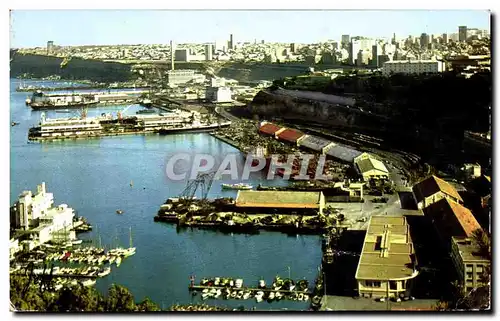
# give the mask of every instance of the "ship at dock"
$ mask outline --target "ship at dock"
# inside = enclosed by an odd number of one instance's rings
[[[32,96],[26,100],[26,104],[34,110],[47,109],[55,109],[78,108],[87,107],[99,104],[99,101],[94,95],[47,95],[42,92],[38,90],[39,91],[34,92]]]
[[[130,116],[123,116],[120,111],[116,118],[105,114],[98,117],[87,117],[86,109],[83,109],[79,117],[47,119],[44,112],[42,113],[39,125],[30,129],[28,136],[28,140],[51,140],[81,138],[90,138],[106,136],[111,136],[131,134],[167,134],[181,132],[198,132],[214,130],[223,126],[229,126],[231,122],[221,123],[201,122],[199,113],[195,112],[189,112],[177,109],[170,112],[155,114],[138,114]]]

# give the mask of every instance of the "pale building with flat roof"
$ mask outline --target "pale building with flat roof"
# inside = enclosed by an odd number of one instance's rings
[[[378,298],[396,298],[409,296],[412,284],[412,280],[418,275],[416,257],[406,218],[399,216],[372,216],[370,219],[355,277],[358,283],[358,288],[359,296],[363,297]]]

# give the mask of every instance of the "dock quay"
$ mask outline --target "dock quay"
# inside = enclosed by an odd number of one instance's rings
[[[298,293],[306,294],[310,297],[313,293],[307,290],[305,291],[285,290],[281,290],[283,289],[278,290],[267,288],[257,288],[243,287],[239,288],[235,287],[215,286],[190,285],[188,287],[190,291],[199,291],[201,292],[206,289],[218,289],[222,290],[227,289],[232,292],[235,291],[245,291],[256,292],[261,291],[265,293],[269,293],[273,292],[274,293],[278,292],[285,295],[297,294]]]
[[[295,281],[289,278],[283,279],[278,276],[276,276],[271,285],[267,287],[265,280],[260,279],[257,286],[243,286],[243,279],[222,278],[218,277],[209,279],[205,278],[197,286],[193,277],[191,277],[191,282],[187,289],[194,295],[201,291],[202,299],[215,298],[245,300],[253,298],[258,302],[265,300],[269,302],[276,300],[278,301],[282,299],[302,301],[309,301],[313,295],[308,288],[308,282],[306,279]],[[315,302],[318,299],[314,298]]]
[[[235,141],[228,138],[222,135],[215,133],[211,133],[210,135],[232,146],[238,149],[240,149],[240,144],[239,144]]]

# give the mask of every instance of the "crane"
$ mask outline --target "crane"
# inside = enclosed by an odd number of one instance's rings
[[[197,175],[195,179],[188,181],[186,187],[183,191],[180,196],[185,199],[193,200],[195,196],[198,189],[202,190],[201,191],[202,200],[206,200],[209,191],[212,185],[215,174],[215,172],[207,172],[209,173],[202,172]]]

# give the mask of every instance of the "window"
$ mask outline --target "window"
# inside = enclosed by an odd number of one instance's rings
[[[379,281],[365,281],[366,286],[369,287],[379,287],[381,286],[381,282]]]
[[[483,273],[483,266],[482,265],[478,265],[477,267],[476,265],[476,272],[479,273]]]
[[[467,280],[472,280],[473,278],[473,272],[467,272]]]
[[[393,290],[397,290],[397,281],[390,281],[390,289]]]

